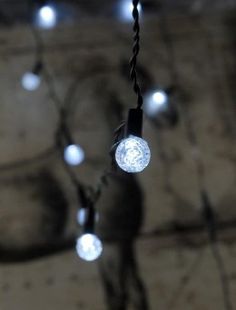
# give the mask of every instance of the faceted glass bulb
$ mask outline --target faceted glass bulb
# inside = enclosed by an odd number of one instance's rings
[[[29,90],[27,91],[32,91],[36,90],[39,86],[41,82],[41,80],[40,76],[31,72],[28,72],[24,74],[22,78],[21,83],[24,89]]]
[[[87,261],[92,261],[97,259],[101,254],[103,249],[102,244],[100,240],[97,236],[93,234],[88,233],[81,236],[81,237],[77,239],[76,248],[77,253],[79,257]]]
[[[45,5],[38,11],[37,18],[37,23],[39,27],[44,28],[51,28],[55,26],[56,24],[57,18],[55,9],[51,6]]]
[[[78,165],[82,163],[85,157],[83,149],[78,145],[72,144],[66,147],[64,151],[64,158],[66,162],[70,165]]]
[[[149,147],[146,141],[139,137],[130,135],[129,137],[122,140],[121,141],[118,146],[115,153],[115,158],[118,165],[121,169],[127,172],[131,173],[135,173],[140,172],[149,164],[151,155]]]
[[[167,105],[168,101],[168,96],[166,92],[162,90],[158,90],[146,96],[144,102],[144,109],[145,113],[149,116],[154,116],[160,111],[165,109]]]

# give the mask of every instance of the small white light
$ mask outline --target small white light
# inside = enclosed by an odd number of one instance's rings
[[[118,165],[121,169],[127,172],[131,173],[135,173],[140,172],[146,168],[150,161],[151,154],[150,151],[149,147],[146,141],[143,139],[139,137],[130,135],[129,137],[122,140],[121,141],[118,146],[115,153],[115,158]]]
[[[83,225],[84,225],[86,218],[86,208],[82,208],[78,210],[77,213],[77,220],[78,224]]]
[[[95,260],[101,255],[103,248],[102,243],[99,238],[96,235],[88,233],[81,236],[81,237],[77,239],[76,248],[77,253],[79,257],[87,261],[91,261]]]
[[[82,163],[85,157],[83,149],[78,145],[71,144],[66,147],[64,151],[64,158],[66,162],[70,165],[78,165]]]
[[[86,220],[87,214],[87,209],[85,208],[80,208],[77,213],[77,220],[78,224],[82,226],[83,225],[84,225]],[[95,214],[95,221],[98,222],[99,220],[99,215],[97,211]]]
[[[41,7],[38,12],[37,15],[37,23],[39,27],[44,28],[51,28],[55,26],[57,21],[56,11],[55,10],[52,6],[46,5],[42,7]]]
[[[123,21],[128,22],[132,21],[133,19],[132,15],[133,7],[132,0],[121,0],[120,7],[120,17]],[[139,14],[143,13],[142,12],[142,8],[140,3],[139,2],[137,9],[138,7]]]
[[[28,72],[24,74],[22,78],[21,83],[24,89],[29,90],[27,91],[32,91],[36,90],[39,86],[41,82],[41,80],[40,76],[31,72]]]
[[[158,90],[154,92],[153,93],[146,96],[144,102],[144,109],[145,113],[149,116],[153,116],[159,112],[161,110],[165,109],[168,102],[168,96],[166,92],[162,90]]]

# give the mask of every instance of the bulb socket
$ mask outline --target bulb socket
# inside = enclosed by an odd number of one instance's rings
[[[84,234],[89,233],[93,234],[94,233],[95,221],[95,211],[93,206],[92,203],[87,207],[87,214],[85,222],[83,229],[83,232]]]
[[[42,60],[41,62],[40,60],[36,62],[33,68],[32,73],[36,75],[39,75],[43,67],[43,65]]]
[[[130,109],[128,114],[128,118],[126,126],[125,136],[128,137],[129,135],[133,135],[138,137],[142,137],[142,133],[143,115],[143,111],[140,109]]]

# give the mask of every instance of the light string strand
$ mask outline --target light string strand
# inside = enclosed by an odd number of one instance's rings
[[[218,229],[213,208],[209,199],[208,194],[206,189],[205,178],[206,174],[204,164],[202,160],[196,136],[189,113],[188,108],[185,106],[183,109],[182,113],[184,121],[186,133],[189,142],[192,147],[193,157],[195,164],[200,196],[202,204],[202,212],[206,223],[211,251],[216,263],[219,274],[222,291],[225,310],[233,310],[232,300],[230,294],[230,286],[224,262],[219,246],[218,233]]]
[[[133,83],[133,89],[135,93],[137,96],[137,108],[139,109],[142,107],[143,103],[143,98],[141,93],[141,89],[138,82],[137,75],[136,64],[137,66],[137,58],[139,53],[140,47],[140,35],[139,14],[139,9],[138,11],[139,0],[133,0],[133,9],[132,13],[134,21],[133,27],[134,35],[133,40],[134,42],[132,50],[133,54],[130,60],[130,76]]]

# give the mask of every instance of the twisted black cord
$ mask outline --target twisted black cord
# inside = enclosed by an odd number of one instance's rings
[[[142,96],[140,87],[138,83],[137,76],[136,66],[137,62],[137,57],[139,53],[140,47],[140,34],[139,17],[139,13],[138,8],[139,0],[133,0],[133,11],[132,13],[134,21],[133,29],[134,33],[134,37],[133,38],[134,42],[132,50],[133,54],[133,55],[130,60],[130,77],[133,83],[133,89],[135,93],[137,96],[137,108],[141,109],[143,102],[143,98]]]
[[[219,274],[219,276],[221,284],[222,291],[225,310],[233,310],[233,307],[231,299],[230,286],[224,262],[219,246],[216,221],[214,211],[207,193],[206,190],[202,190],[201,196],[202,200],[203,208],[203,215],[207,225],[209,240],[212,253],[216,263]]]
[[[193,124],[187,104],[182,111],[186,133],[187,138],[190,144],[196,153],[193,157],[195,163],[199,189],[200,197],[201,195],[202,205],[203,217],[206,223],[209,239],[209,243],[211,248],[212,254],[215,260],[218,271],[222,290],[224,306],[225,310],[233,310],[233,308],[230,291],[230,283],[229,283],[223,258],[220,251],[219,247],[218,236],[218,226],[215,219],[215,214],[210,202],[206,188],[205,179],[206,173],[204,163],[201,156],[200,157],[198,153],[200,152],[197,137],[193,125]]]
[[[218,243],[214,242],[210,242],[212,253],[216,262],[219,273],[220,280],[221,284],[223,297],[225,310],[233,310],[233,306],[231,298],[230,287],[226,270],[225,271],[225,266],[224,261],[218,246]]]

